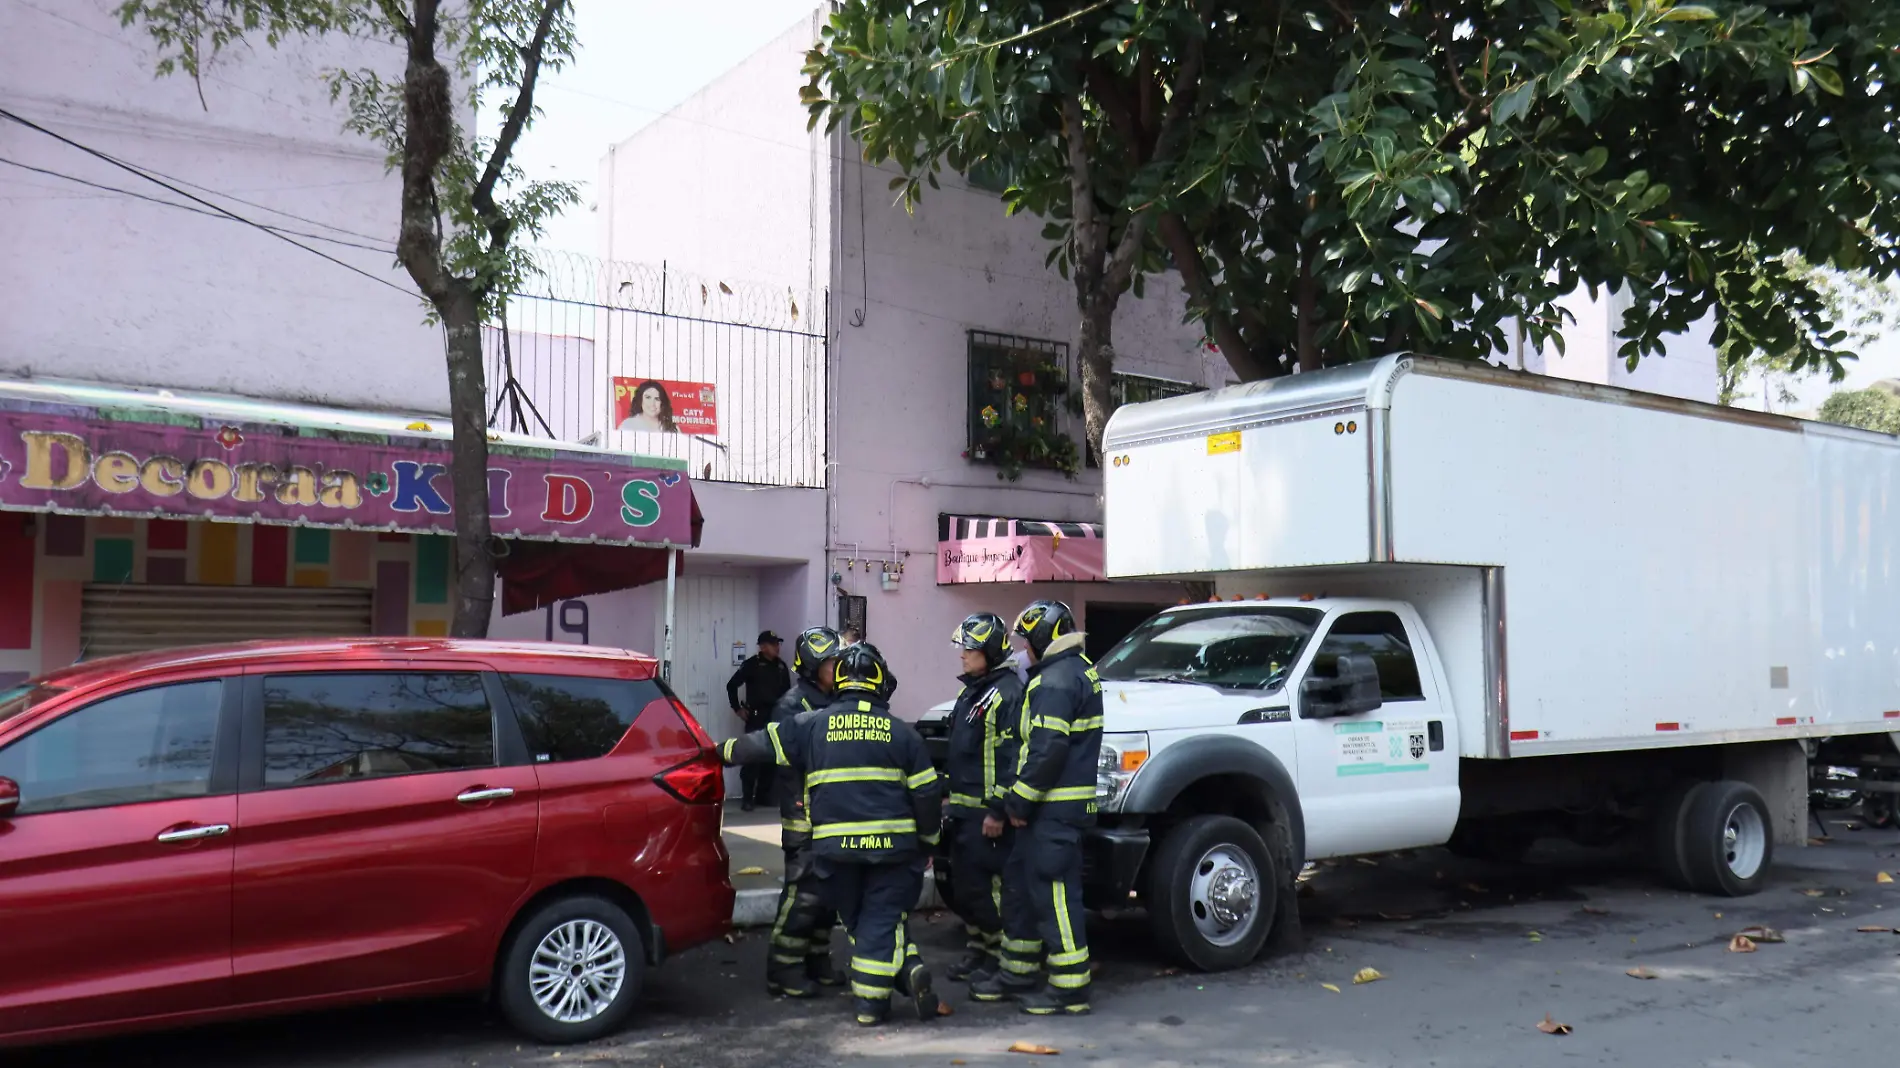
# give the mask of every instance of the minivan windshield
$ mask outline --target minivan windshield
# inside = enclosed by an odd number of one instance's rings
[[[1304,608],[1252,605],[1168,610],[1144,622],[1107,653],[1097,665],[1098,674],[1106,680],[1198,683],[1226,688],[1271,690],[1279,688],[1323,618],[1322,611]]]
[[[0,689],[0,723],[3,723],[27,711],[62,692],[61,688],[35,684],[28,684]]]

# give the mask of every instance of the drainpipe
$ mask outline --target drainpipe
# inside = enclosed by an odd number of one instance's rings
[[[670,686],[675,620],[676,586],[678,551],[668,544],[667,551],[664,630],[662,646],[661,678]]]

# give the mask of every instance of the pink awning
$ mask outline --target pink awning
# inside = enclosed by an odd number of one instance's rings
[[[1103,532],[1100,524],[939,514],[938,585],[977,583],[1032,582],[1098,582],[1106,580]]]

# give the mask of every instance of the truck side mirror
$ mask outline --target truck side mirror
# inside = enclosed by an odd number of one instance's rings
[[[1305,718],[1334,718],[1361,714],[1377,710],[1383,705],[1377,666],[1369,656],[1345,654],[1338,657],[1333,675],[1309,675],[1302,683],[1302,713]]]
[[[5,820],[11,818],[18,808],[21,798],[19,787],[15,781],[8,778],[0,777],[0,820]]]

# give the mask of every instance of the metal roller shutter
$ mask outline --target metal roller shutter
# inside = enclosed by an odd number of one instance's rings
[[[372,590],[349,588],[323,589],[217,586],[98,585],[84,588],[81,615],[82,660],[163,648],[264,639],[365,636],[371,634]]]

